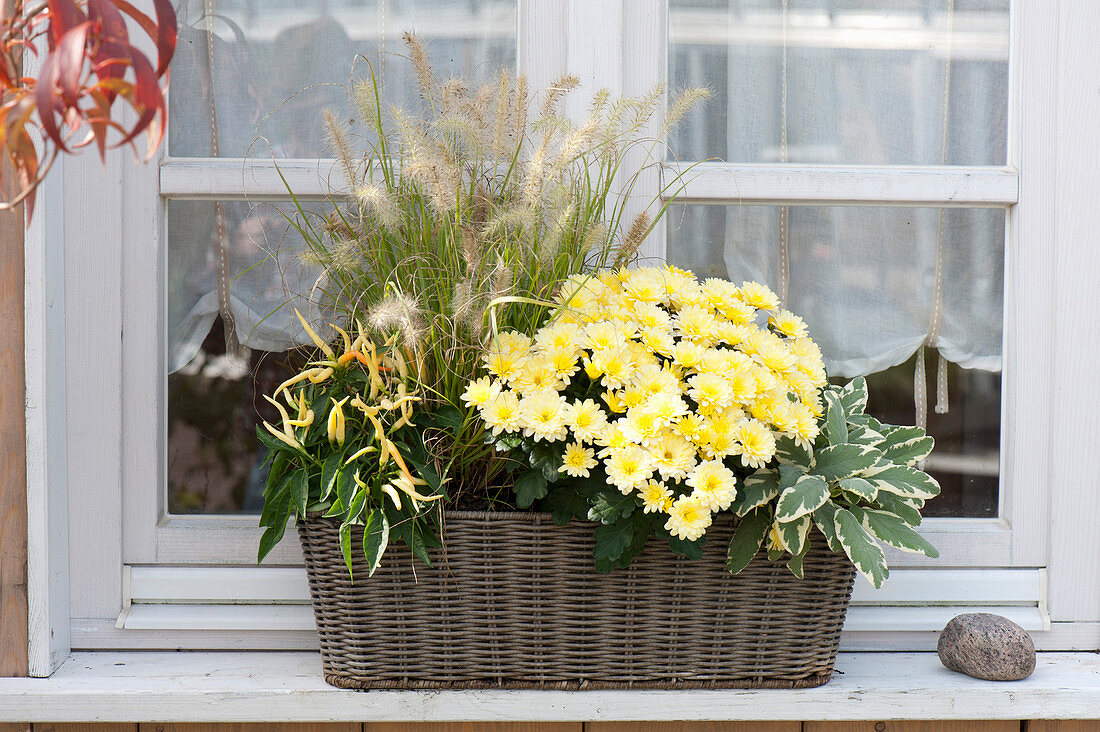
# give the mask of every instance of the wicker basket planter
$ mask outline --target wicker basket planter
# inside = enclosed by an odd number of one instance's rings
[[[625,570],[599,575],[592,566],[592,527],[578,524],[557,527],[547,514],[446,512],[446,552],[435,555],[433,570],[394,552],[368,580],[366,566],[355,566],[355,581],[350,580],[338,545],[338,523],[318,518],[299,523],[327,683],[349,689],[508,688],[797,688],[821,685],[830,679],[855,573],[846,556],[823,550],[820,536],[805,560],[805,580],[794,579],[781,562],[769,562],[762,552],[743,573],[732,577],[724,568],[724,553],[733,525],[712,526],[703,559],[690,561],[654,546]]]

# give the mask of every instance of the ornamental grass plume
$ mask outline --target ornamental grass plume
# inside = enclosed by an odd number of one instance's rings
[[[296,212],[287,218],[308,245],[307,260],[323,267],[310,296],[313,305],[347,323],[359,321],[381,338],[396,334],[401,347],[420,355],[422,425],[454,497],[464,493],[479,506],[492,505],[506,481],[505,464],[485,440],[493,432],[462,399],[468,383],[484,374],[483,358],[496,332],[534,333],[547,317],[548,306],[570,276],[630,262],[667,207],[657,195],[644,201],[655,214],[632,217],[626,212],[641,171],[623,169],[626,156],[641,148],[653,165],[666,129],[706,92],[694,88],[672,100],[669,116],[662,114],[664,88],[657,87],[643,97],[617,99],[605,90],[595,95],[586,120],[572,121],[561,110],[563,100],[578,86],[577,78],[565,75],[544,91],[532,93],[525,78],[503,71],[484,84],[439,77],[415,34],[403,38],[419,85],[420,111],[387,107],[369,61],[357,65],[366,77],[349,85],[358,126],[345,125],[335,114],[325,113],[324,124],[344,185],[328,197],[336,210],[322,226],[295,198]],[[517,418],[503,401],[495,408],[500,425]],[[546,429],[557,424],[548,411]]]

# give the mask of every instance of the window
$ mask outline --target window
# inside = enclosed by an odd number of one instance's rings
[[[227,309],[245,340],[258,337],[248,361],[226,346],[222,284],[256,259],[257,246],[294,248],[276,212],[287,196],[274,163],[297,193],[321,199],[330,173],[314,118],[334,90],[324,85],[287,99],[310,78],[342,79],[347,49],[361,49],[380,69],[392,94],[403,95],[398,64],[379,61],[378,44],[393,51],[405,26],[422,30],[438,58],[474,74],[496,62],[516,63],[540,89],[566,68],[582,77],[581,99],[601,86],[636,95],[666,77],[675,85],[704,82],[719,94],[670,142],[670,158],[641,178],[654,194],[669,176],[713,155],[730,162],[704,162],[690,170],[682,201],[648,251],[707,273],[779,281],[780,229],[785,232],[787,292],[795,309],[829,318],[826,293],[812,292],[816,279],[839,277],[878,308],[889,293],[868,283],[888,278],[913,302],[926,303],[939,233],[952,276],[990,277],[970,288],[987,308],[1003,293],[1004,327],[962,302],[973,323],[944,327],[940,343],[972,337],[974,323],[990,327],[979,346],[961,345],[947,363],[950,412],[928,418],[942,445],[940,476],[958,478],[942,517],[928,519],[925,532],[942,551],[939,561],[894,554],[892,580],[880,594],[857,589],[846,648],[922,648],[959,607],[990,606],[1042,630],[1050,586],[1072,584],[1073,562],[1051,563],[1048,516],[1062,504],[1055,489],[1050,402],[1033,396],[1053,383],[1053,290],[1051,177],[1054,154],[1054,70],[1029,60],[1055,54],[1056,27],[1035,0],[954,1],[946,0],[824,3],[808,0],[613,0],[589,5],[523,0],[285,3],[219,0],[179,4],[191,40],[173,72],[172,126],[167,153],[152,166],[135,167],[122,159],[71,158],[46,204],[59,212],[40,239],[64,242],[70,607],[73,647],[309,647],[313,641],[298,547],[290,535],[262,567],[256,567],[252,451],[247,440],[252,394],[244,373],[276,371],[282,356],[262,353],[266,293],[278,273],[249,272],[259,283]],[[911,356],[927,333],[918,331],[910,350],[880,361],[874,398],[907,420],[913,408]],[[1072,600],[1039,646],[1072,648],[1094,606]],[[948,151],[936,147],[943,97],[917,92],[941,77],[951,22],[956,55],[948,99]],[[828,126],[854,98],[866,108],[850,130]],[[869,236],[912,243],[888,258]],[[838,38],[878,44],[872,51],[832,48]],[[888,91],[860,98],[858,81],[869,79]],[[198,446],[200,435],[215,432],[224,438],[216,450]],[[967,99],[980,119],[951,113]],[[931,384],[939,363],[929,350],[925,364]],[[1000,378],[986,360],[995,354],[1004,358]],[[341,42],[318,45],[315,33]],[[783,135],[783,78],[788,112]]]

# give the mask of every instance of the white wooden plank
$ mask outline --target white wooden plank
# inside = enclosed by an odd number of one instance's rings
[[[200,630],[233,631],[240,630],[307,631],[315,628],[312,605],[262,605],[134,604],[125,612],[122,622],[124,630]],[[864,605],[849,608],[844,628],[849,632],[895,632],[900,633],[941,630],[951,618],[963,613],[988,612],[1007,617],[1027,630],[1044,630],[1046,623],[1040,610],[1034,606],[969,606],[897,607]]]
[[[680,174],[684,185],[671,185],[666,198],[675,194],[680,203],[722,203],[765,204],[783,202],[802,202],[815,205],[967,206],[1009,206],[1018,202],[1017,175],[1013,169],[990,166],[895,166],[777,165],[669,162],[660,167],[660,185],[667,186]],[[288,189],[305,200],[319,200],[343,184],[333,160],[192,159],[168,158],[160,166],[161,195],[175,199],[234,200],[288,198]]]
[[[936,206],[1008,206],[1017,202],[1017,173],[1013,169],[990,166],[856,166],[793,164],[734,164],[715,162],[683,163],[665,163],[661,171],[662,187],[668,186],[667,198],[676,197],[678,203],[692,203],[761,205],[783,203],[829,206],[844,205]]]
[[[1013,527],[1013,560],[1042,567],[1048,563],[1050,511],[1052,497],[1051,466],[1051,445],[1055,434],[1052,404],[1055,342],[1056,302],[1052,294],[1058,290],[1054,271],[1056,245],[1055,198],[1057,130],[1057,66],[1053,63],[1036,63],[1034,59],[1054,59],[1057,54],[1058,17],[1043,0],[1019,0],[1011,5],[1013,16],[1008,118],[1008,163],[1020,171],[1020,201],[1008,210],[1006,225],[1001,440],[1001,514]]]
[[[1049,484],[1051,488],[1051,615],[1058,620],[1100,621],[1100,575],[1095,564],[1100,552],[1100,492],[1096,488],[1095,456],[1100,453],[1100,393],[1080,383],[1080,375],[1094,373],[1100,354],[1100,330],[1085,325],[1100,320],[1100,298],[1096,297],[1097,274],[1100,269],[1100,253],[1094,243],[1100,226],[1100,209],[1095,202],[1100,183],[1100,141],[1095,133],[1100,123],[1100,89],[1081,69],[1095,68],[1100,61],[1100,50],[1094,40],[1100,32],[1100,3],[1083,0],[1069,0],[1059,5],[1057,177],[1056,188],[1056,252],[1054,257],[1057,288],[1051,293],[1058,315],[1052,323],[1055,341]]]
[[[945,13],[906,12],[897,8],[888,13],[868,12],[860,8],[848,10],[834,6],[827,9],[791,8],[785,29],[778,8],[742,9],[732,22],[728,22],[732,13],[725,9],[701,8],[677,9],[673,43],[722,47],[772,47],[786,45],[793,48],[860,50],[919,51],[943,58],[950,54],[954,60],[1003,60],[1008,52],[1001,12],[970,12],[955,10],[957,27],[949,38],[943,30],[949,21]]]
[[[879,632],[869,631],[855,633],[847,632],[842,633],[840,649],[844,651],[936,651],[940,631],[898,633],[892,630]],[[1055,622],[1050,624],[1050,630],[1033,630],[1028,632],[1039,651],[1084,651],[1095,652],[1100,646],[1100,623],[1077,623]]]
[[[166,520],[157,528],[157,556],[153,561],[177,564],[208,564],[253,565],[261,532],[257,527],[256,517],[181,517]],[[886,553],[890,568],[922,567],[944,568],[1029,566],[1027,562],[1012,560],[1012,532],[1006,522],[992,519],[931,519],[925,520],[920,529],[921,533],[938,548],[941,557],[935,559],[887,548]],[[265,560],[265,565],[302,565],[302,556],[296,530],[289,526],[283,540]]]
[[[323,199],[346,184],[334,159],[311,159],[167,158],[160,164],[160,194],[169,198],[191,200],[223,200],[288,199],[290,192],[305,200]]]
[[[305,569],[300,567],[200,567],[135,566],[130,568],[130,600],[135,603],[181,603],[186,602],[225,603],[310,603],[310,598]]]
[[[143,165],[129,165],[123,174],[123,193],[127,215],[122,218],[122,241],[121,308],[125,326],[121,330],[123,356],[122,361],[122,455],[122,550],[124,562],[155,561],[157,529],[164,497],[166,469],[165,465],[167,421],[166,357],[167,349],[164,325],[166,321],[166,203],[157,193],[158,165],[153,162]]]
[[[526,75],[530,89],[544,89],[567,71],[567,33],[568,29],[567,0],[518,0],[518,18],[517,59],[519,73]]]
[[[69,544],[70,603],[73,616],[115,616],[121,607],[121,408],[122,402],[121,363],[121,224],[126,208],[122,196],[122,169],[135,163],[121,154],[108,155],[105,165],[93,154],[67,158],[64,172],[65,312],[67,415],[66,421],[68,494]]]
[[[252,650],[285,651],[317,650],[319,646],[317,634],[314,628],[302,631],[279,631],[248,629],[225,630],[138,630],[117,628],[115,620],[92,619],[73,619],[71,630],[72,648],[79,650],[102,650],[106,649],[129,650],[192,650],[233,651]]]
[[[25,234],[25,312],[27,519],[28,667],[30,676],[48,676],[69,654],[69,604],[66,484],[66,392],[65,388],[66,340],[63,336],[65,311],[63,160],[59,159],[37,194],[35,215]]]
[[[71,628],[72,648],[78,650],[99,650],[106,649],[129,650],[187,649],[194,650],[315,650],[319,647],[316,631],[312,629],[299,631],[241,630],[224,631],[210,630],[163,630],[148,631],[116,628],[115,620],[89,619],[75,619]],[[935,651],[939,630],[901,632],[892,629],[887,631],[842,632],[841,651]],[[1048,630],[1034,630],[1029,633],[1039,651],[1097,651],[1100,647],[1100,623],[1053,622]]]
[[[218,567],[134,566],[130,567],[129,598],[133,603],[310,603],[310,597],[304,567]],[[881,589],[876,590],[866,582],[856,582],[852,599],[853,605],[1035,605],[1043,599],[1040,570],[1030,569],[1006,570],[896,569]]]
[[[315,653],[110,653],[76,653],[50,680],[0,679],[0,721],[176,721],[203,722],[351,720],[413,721],[755,720],[762,717],[806,720],[1091,718],[1100,706],[1100,658],[1093,654],[1040,654],[1036,672],[1028,679],[1010,684],[978,680],[945,670],[932,653],[882,654],[841,654],[836,661],[839,673],[824,687],[796,690],[639,691],[635,690],[545,691],[377,691],[359,695],[327,686],[322,679],[320,657]]]

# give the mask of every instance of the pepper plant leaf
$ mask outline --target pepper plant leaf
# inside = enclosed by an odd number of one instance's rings
[[[390,526],[383,510],[372,510],[364,523],[363,540],[363,549],[368,565],[368,576],[372,576],[380,564],[382,557],[388,546]]]

